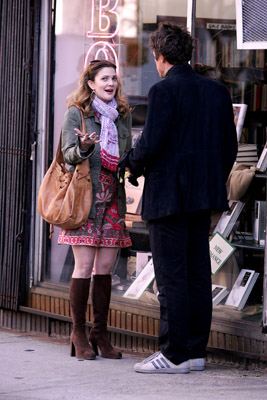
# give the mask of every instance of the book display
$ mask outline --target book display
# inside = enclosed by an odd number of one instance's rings
[[[253,232],[253,238],[254,242],[258,244],[263,245],[265,244],[265,240],[266,214],[266,201],[261,201],[255,200],[254,211]]]
[[[152,257],[136,278],[131,285],[124,294],[123,297],[133,299],[139,299],[139,298],[149,285],[155,277],[153,262]]]
[[[212,297],[213,307],[214,307],[220,303],[228,294],[229,292],[225,286],[217,285],[212,285]]]
[[[239,310],[243,309],[254,286],[259,275],[259,274],[252,270],[242,269],[231,290],[225,304],[229,306],[235,307]]]
[[[237,134],[237,139],[239,143],[241,136],[245,118],[246,113],[247,109],[247,105],[245,104],[233,104],[234,117],[234,121],[236,126]]]
[[[229,210],[224,212],[218,222],[214,230],[214,233],[218,232],[226,238],[229,236],[232,231],[237,220],[245,204],[243,202],[239,201],[230,201],[229,204]]]
[[[217,272],[231,255],[234,251],[235,247],[231,245],[231,243],[226,240],[222,235],[217,232],[210,240],[209,244],[210,248],[211,268],[212,275],[215,275]]]
[[[196,42],[194,56],[194,65],[204,66],[208,72],[205,75],[213,79],[217,79],[227,86],[232,99],[235,123],[237,132],[238,150],[236,164],[248,164],[255,165],[256,173],[248,188],[244,201],[230,200],[229,209],[221,215],[213,232],[213,236],[217,232],[230,242],[236,249],[232,257],[237,258],[239,270],[252,271],[246,274],[244,278],[250,277],[248,284],[241,287],[245,293],[240,302],[232,302],[236,294],[238,284],[243,275],[243,271],[233,288],[233,281],[230,287],[224,289],[232,292],[228,299],[228,304],[232,304],[236,310],[242,310],[246,302],[257,302],[260,297],[253,292],[253,297],[248,297],[258,277],[263,278],[265,269],[264,252],[266,229],[266,194],[267,178],[264,173],[267,169],[267,92],[266,69],[267,51],[263,48],[237,49],[236,24],[236,19],[219,19],[199,18],[197,13],[195,23],[195,30]],[[214,278],[224,273],[224,265],[217,269],[212,263],[212,269],[216,274]],[[213,304],[216,305],[216,293],[222,293],[223,289],[213,286]],[[262,285],[260,290],[264,290]]]

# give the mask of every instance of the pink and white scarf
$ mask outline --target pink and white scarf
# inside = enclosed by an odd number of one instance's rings
[[[100,144],[101,149],[100,154],[103,167],[115,172],[120,158],[119,155],[119,151],[118,134],[116,126],[114,122],[119,114],[117,110],[117,103],[114,97],[109,103],[105,103],[96,96],[95,95],[92,105],[93,108],[97,113],[101,123]]]

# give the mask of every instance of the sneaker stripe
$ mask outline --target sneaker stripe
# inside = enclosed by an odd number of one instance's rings
[[[160,361],[163,359],[159,359],[155,361],[158,363],[158,364],[160,368],[165,368],[164,364]]]
[[[156,361],[152,361],[151,363],[154,367],[156,369],[160,369],[155,362]]]
[[[165,365],[167,368],[170,368],[170,366],[164,358],[161,358],[161,360]]]
[[[143,361],[144,364],[149,362],[153,360],[155,358],[161,353],[159,352],[156,353],[150,356]]]

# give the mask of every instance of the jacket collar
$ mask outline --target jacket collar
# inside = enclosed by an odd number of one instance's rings
[[[165,77],[166,78],[168,78],[174,75],[188,73],[192,73],[193,71],[192,67],[188,64],[184,65],[175,65],[170,68],[167,73]]]

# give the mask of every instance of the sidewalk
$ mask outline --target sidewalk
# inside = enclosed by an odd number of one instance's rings
[[[69,355],[69,347],[67,341],[44,337],[32,336],[0,328],[0,400],[7,400],[97,400],[126,400],[130,399],[141,400],[168,400],[172,399],[186,400],[223,399],[232,400],[247,399],[262,400],[267,398],[267,371],[246,371],[238,369],[220,367],[209,364],[204,372],[193,372],[183,375],[154,375],[138,374],[133,371],[134,364],[139,361],[141,357],[125,354],[121,360],[98,359],[91,361],[81,361]]]

